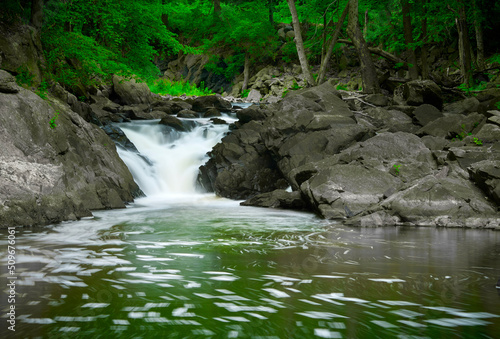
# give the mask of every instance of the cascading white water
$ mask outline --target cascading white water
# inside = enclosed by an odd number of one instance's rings
[[[207,161],[207,154],[222,138],[228,129],[228,125],[214,125],[207,119],[189,120],[197,125],[188,132],[178,132],[166,126],[158,124],[159,120],[141,121],[136,121],[129,123],[118,124],[128,138],[136,147],[139,153],[118,147],[118,153],[130,170],[135,180],[139,186],[148,197],[164,198],[186,196],[197,194],[195,183],[199,167]],[[235,119],[228,116],[223,117],[228,122],[233,122]]]

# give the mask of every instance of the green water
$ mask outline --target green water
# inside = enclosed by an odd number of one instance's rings
[[[355,338],[500,338],[500,295],[494,285],[500,276],[500,232],[484,230],[419,228],[351,228],[318,219],[310,214],[238,206],[238,203],[207,196],[197,196],[163,201],[141,200],[125,210],[96,212],[96,218],[46,227],[16,229],[16,334],[6,328],[7,288],[1,296],[2,318],[0,328],[1,338]],[[2,285],[7,279],[7,230],[2,230],[0,237]]]

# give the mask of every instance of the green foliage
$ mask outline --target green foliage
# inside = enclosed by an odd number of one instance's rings
[[[47,93],[49,85],[46,81],[42,81],[39,87],[35,92],[38,95],[44,100],[47,99]]]
[[[58,117],[60,112],[58,111],[60,110],[56,110],[54,114],[54,117],[51,118],[49,122],[50,128],[53,129],[56,127],[57,127],[57,125],[55,121],[56,121]]]
[[[461,141],[466,137],[473,134],[471,132],[467,132],[466,129],[465,124],[462,124],[461,127],[462,131],[453,138],[452,137],[452,141],[460,140]]]
[[[401,164],[394,164],[393,167],[396,175],[399,175],[400,174],[400,170]]]
[[[495,107],[500,110],[500,101],[499,101],[495,103]]]
[[[200,88],[196,87],[196,85],[188,83],[190,81],[172,81],[165,79],[160,78],[153,81],[149,81],[147,84],[151,91],[158,94],[163,95],[182,96],[180,95],[194,96],[198,96],[211,95],[212,91],[205,88],[203,82],[200,84]]]
[[[478,146],[482,146],[482,140],[478,139],[477,137],[473,137],[473,142]]]
[[[243,90],[241,93],[241,98],[247,98],[251,90],[249,89],[245,89],[247,90]]]
[[[53,0],[46,2],[44,9],[45,18],[42,39],[49,72],[54,75],[54,79],[67,87],[88,87],[104,81],[109,81],[113,73],[129,76],[133,74],[143,78],[151,78],[158,75],[158,70],[153,62],[155,56],[187,50],[175,39],[175,35],[167,30],[161,19],[164,8],[159,0],[150,1],[146,0],[96,0],[92,1],[76,0],[65,2]]]
[[[19,86],[28,87],[32,85],[34,76],[33,76],[25,66],[21,66],[15,71],[17,71],[17,75],[15,76],[16,80],[16,82]]]
[[[338,84],[336,87],[337,90],[341,90],[348,91],[348,89],[346,85],[342,84]]]

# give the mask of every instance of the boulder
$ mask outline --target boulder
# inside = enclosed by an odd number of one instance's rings
[[[437,84],[430,80],[414,80],[406,83],[402,85],[403,89],[403,97],[406,102],[410,105],[417,106],[424,104],[429,104],[434,106],[438,108],[438,109],[442,109],[443,105],[443,99],[441,89]]]
[[[279,189],[271,192],[260,194],[239,204],[245,206],[251,206],[273,208],[288,209],[299,210],[303,210],[307,208],[306,202],[303,200],[299,191],[289,192],[283,189]]]
[[[428,123],[437,119],[443,117],[443,115],[435,106],[427,104],[423,104],[416,108],[413,113],[414,117],[418,123],[422,126],[424,126],[428,124]]]
[[[372,104],[376,106],[387,106],[389,103],[388,97],[386,95],[380,94],[371,94],[369,95],[368,95],[363,99],[367,102]]]
[[[231,111],[232,107],[231,103],[229,101],[225,100],[221,97],[216,95],[212,95],[210,96],[202,96],[195,99],[192,106],[192,110],[196,112],[201,112],[203,113],[212,108],[214,108],[222,112],[226,112]]]
[[[459,139],[463,139],[470,133],[474,134],[484,121],[486,120],[484,115],[476,113],[473,113],[468,115],[454,114],[449,115],[433,120],[417,131],[417,135],[429,135],[439,137],[448,138],[450,139],[459,137]]]
[[[14,93],[18,93],[19,91],[19,87],[16,82],[14,77],[9,73],[3,70],[0,70],[0,93],[8,93],[6,94]]]
[[[445,106],[444,109],[445,112],[457,114],[466,114],[478,111],[480,104],[479,100],[475,97],[471,97],[460,101],[454,102]]]
[[[173,116],[169,116],[169,115],[160,120],[159,124],[171,127],[175,130],[180,131],[185,131],[187,130],[182,121],[182,120],[179,119]]]
[[[487,159],[473,164],[468,168],[468,172],[471,178],[476,184],[480,188],[485,192],[490,199],[500,206],[500,159],[496,160],[491,160]]]
[[[260,92],[256,89],[251,89],[246,99],[248,102],[259,103],[261,100],[262,96]]]
[[[25,84],[28,86],[38,87],[42,80],[42,74],[39,66],[45,66],[45,61],[40,36],[34,27],[27,25],[15,25],[15,27],[7,25],[0,25],[0,42],[1,68],[15,75],[21,75],[27,83]]]
[[[221,116],[221,114],[219,110],[215,108],[210,108],[204,112],[203,115],[204,118],[217,117]]]
[[[149,104],[153,102],[152,95],[150,90],[146,83],[139,83],[134,79],[127,79],[113,74],[113,89],[119,99],[119,103],[127,105],[136,104]]]
[[[51,103],[43,100],[37,95],[25,89],[21,89],[15,94],[0,93],[0,141],[2,145],[0,152],[0,179],[2,183],[0,194],[0,227],[38,225],[54,223],[66,220],[72,220],[91,215],[91,209],[122,208],[140,192],[128,169],[118,155],[113,141],[98,127],[88,123],[70,109],[66,103],[53,99]]]
[[[236,114],[241,124],[244,124],[253,120],[261,120],[265,119],[268,115],[267,111],[263,109],[256,105],[253,105],[249,107],[238,111],[237,112]]]
[[[198,114],[195,112],[191,110],[187,109],[180,111],[177,115],[178,118],[184,118],[193,119],[198,118]]]

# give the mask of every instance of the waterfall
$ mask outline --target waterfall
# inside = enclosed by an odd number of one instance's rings
[[[207,154],[222,138],[228,129],[228,125],[215,125],[205,117],[198,119],[181,119],[186,126],[190,126],[189,132],[179,132],[170,127],[159,124],[159,120],[136,121],[117,124],[136,147],[137,151],[118,147],[118,153],[128,167],[137,183],[147,197],[162,198],[176,198],[196,195],[201,193],[197,191],[195,183],[199,167],[208,160]],[[226,122],[233,122],[235,119],[228,116],[222,116]]]

